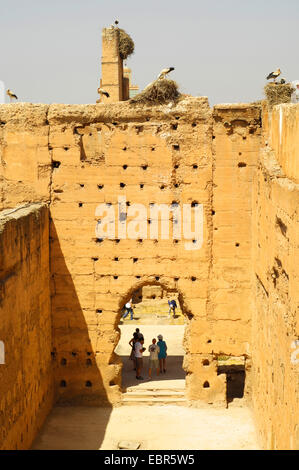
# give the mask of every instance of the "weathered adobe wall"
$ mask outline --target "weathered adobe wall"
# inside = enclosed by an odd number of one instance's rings
[[[47,124],[47,119],[48,105],[24,104],[9,105],[0,105],[0,210],[11,208],[23,203],[34,202],[49,201],[50,191],[51,165],[51,157],[48,147],[48,137],[49,127]]]
[[[26,200],[29,194],[18,190],[24,183],[9,168],[16,165],[17,159],[9,158],[10,146],[8,130],[14,127],[15,151],[18,143],[32,168],[25,189],[35,199],[41,187],[41,199],[50,201],[51,219],[51,264],[53,333],[57,398],[63,401],[100,403],[120,401],[121,365],[114,352],[119,338],[118,326],[121,307],[135,290],[145,285],[160,285],[168,292],[177,291],[188,318],[185,337],[187,384],[187,396],[191,401],[225,402],[225,377],[217,375],[217,354],[244,355],[247,359],[246,393],[249,394],[250,346],[250,324],[252,301],[250,294],[251,272],[250,257],[251,185],[260,139],[260,108],[252,105],[217,106],[212,112],[206,98],[187,98],[174,107],[136,108],[125,103],[79,106],[52,105],[47,108],[13,105],[2,109],[2,153],[5,162],[4,169],[11,185],[15,183],[17,194],[7,195],[4,204],[12,204],[21,197]],[[100,244],[95,238],[95,208],[104,201],[116,207],[118,195],[125,195],[129,203],[187,203],[196,202],[204,204],[204,244],[198,251],[185,251],[184,241],[162,240],[105,240]],[[45,179],[36,169],[43,165]],[[49,136],[39,142],[40,134]],[[44,164],[40,163],[41,148]],[[202,365],[207,358],[210,366]],[[24,120],[19,114],[27,113]],[[202,386],[209,381],[209,388]]]
[[[299,109],[298,105],[294,104],[281,104],[283,105],[275,106],[271,113],[265,112],[263,122],[265,122],[265,131],[268,135],[268,145],[273,149],[274,153],[284,175],[296,183],[299,183]]]
[[[211,328],[216,342],[217,351],[232,355],[244,355],[246,360],[246,370],[245,395],[250,395],[250,370],[251,364],[250,335],[252,308],[251,254],[252,248],[251,229],[252,217],[252,182],[256,168],[261,140],[261,119],[259,106],[244,104],[226,105],[215,105],[213,115],[214,119],[212,143],[213,157],[213,194],[212,207],[213,211],[212,222],[213,235],[211,257],[210,293],[208,300],[208,315],[203,330]]]
[[[240,105],[215,109],[215,120],[205,98],[185,100],[175,108],[165,107],[133,110],[126,105],[84,108],[84,114],[81,107],[51,107],[48,116],[53,160],[60,162],[60,166],[53,171],[51,205],[52,229],[51,238],[53,289],[52,294],[54,341],[57,352],[56,384],[61,400],[75,400],[89,397],[92,402],[102,402],[106,394],[109,401],[116,404],[120,399],[120,363],[113,352],[119,338],[117,329],[121,307],[135,289],[150,284],[162,285],[166,291],[177,290],[189,319],[185,337],[187,384],[187,397],[194,401],[201,400],[213,403],[225,400],[224,376],[217,376],[216,357],[221,353],[249,356],[251,304],[250,293],[251,270],[249,261],[250,253],[251,184],[259,140],[260,114],[259,107]],[[125,240],[96,242],[94,233],[96,205],[104,201],[116,207],[118,195],[124,195],[130,203],[189,203],[196,201],[204,204],[204,245],[199,251],[186,251],[182,241],[175,243],[171,240]],[[86,353],[92,351],[92,363],[86,368]],[[207,358],[210,363],[209,367],[202,364]],[[221,237],[227,237],[227,244],[221,241]],[[207,380],[210,388],[202,387]],[[231,131],[227,129],[227,120],[231,125]],[[247,165],[238,166],[240,161]]]
[[[53,368],[51,358],[51,326],[49,264],[49,225],[48,208],[42,205],[35,204],[0,212],[0,340],[5,343],[5,364],[0,366],[0,449],[28,449],[51,408],[53,400]]]
[[[295,168],[294,154],[295,149],[290,137],[293,133],[293,128],[288,128],[289,117],[297,114],[299,107],[282,105],[274,108],[272,115],[272,123],[274,127],[268,127],[268,117],[265,121],[265,140],[269,144],[261,151],[259,167],[255,177],[253,206],[254,214],[252,227],[253,231],[254,249],[253,253],[254,281],[255,288],[254,292],[255,306],[253,310],[252,327],[253,401],[256,419],[263,447],[267,449],[299,449],[299,439],[298,411],[299,407],[299,366],[291,360],[295,348],[291,345],[299,336],[299,269],[298,265],[299,245],[298,217],[299,199],[299,185],[285,176],[286,172]],[[282,136],[277,135],[277,117],[280,113],[280,108],[284,108],[283,115],[287,118],[282,127],[283,131]],[[271,142],[275,143],[275,152],[270,146],[268,132],[271,136]],[[280,140],[285,146],[277,146]],[[281,153],[277,155],[278,147]]]

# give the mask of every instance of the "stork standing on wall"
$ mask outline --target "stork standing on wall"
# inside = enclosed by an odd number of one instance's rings
[[[168,67],[170,68],[166,68],[162,70],[158,76],[158,79],[165,79],[166,75],[170,73],[172,71],[176,69],[173,67]]]
[[[101,101],[101,99],[103,95],[107,97],[108,98],[110,97],[109,93],[102,88],[100,86],[97,91],[100,96],[100,99],[99,99],[95,102],[100,103]]]
[[[276,71],[272,72],[267,76],[267,80],[272,79],[273,79],[274,83],[277,77],[278,79],[278,77],[281,73],[281,70],[278,68]]]
[[[10,98],[10,102],[12,102],[13,99],[16,99],[17,101],[18,98],[9,88],[6,93],[9,97]]]
[[[98,88],[98,90],[97,90],[100,95],[100,96],[104,95],[108,98],[110,97],[109,93],[102,88],[100,88],[102,87]]]

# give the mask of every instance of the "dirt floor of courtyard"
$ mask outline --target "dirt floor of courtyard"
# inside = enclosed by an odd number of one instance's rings
[[[179,406],[166,405],[168,406],[123,406],[112,410],[100,408],[80,407],[55,407],[49,417],[43,430],[36,440],[33,449],[48,450],[95,449],[110,450],[117,449],[119,441],[140,442],[140,449],[153,450],[186,450],[221,450],[234,449],[247,450],[258,449],[254,426],[249,408],[238,408],[218,409],[208,408],[196,409]]]

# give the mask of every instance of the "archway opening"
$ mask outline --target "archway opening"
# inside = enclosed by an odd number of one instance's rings
[[[168,392],[178,398],[184,396],[186,371],[184,369],[184,359],[185,355],[184,342],[185,329],[192,315],[186,311],[182,294],[175,288],[161,284],[158,278],[154,281],[141,284],[130,291],[123,299],[120,314],[119,326],[120,332],[120,339],[115,352],[122,360],[122,376],[121,385],[123,393],[150,390],[160,391],[162,395]],[[140,375],[143,379],[137,378],[135,355],[129,343],[133,344],[133,336],[137,328],[144,339],[143,365]],[[159,338],[161,334],[167,346],[167,356],[164,364],[160,362],[156,363],[150,362],[150,353],[149,348],[153,343],[154,338],[159,347]]]

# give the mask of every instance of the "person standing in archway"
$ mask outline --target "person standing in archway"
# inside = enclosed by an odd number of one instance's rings
[[[159,347],[158,359],[159,359],[160,371],[162,374],[162,372],[166,373],[166,365],[167,349],[167,345],[165,341],[164,342],[163,337],[162,335],[158,335],[159,342],[158,340],[157,346]]]

